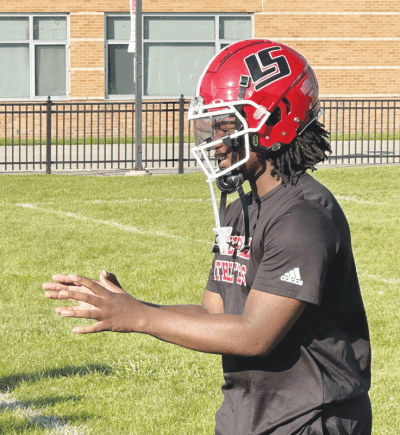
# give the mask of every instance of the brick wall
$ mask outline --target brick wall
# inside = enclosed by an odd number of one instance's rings
[[[304,55],[315,69],[319,79],[321,96],[334,98],[387,97],[400,97],[400,0],[340,0],[332,1],[308,0],[287,0],[279,2],[268,0],[233,0],[229,2],[218,0],[191,1],[149,0],[143,4],[143,12],[248,12],[254,14],[253,37],[277,40],[291,46]],[[2,0],[1,12],[47,12],[70,13],[70,100],[89,100],[105,98],[104,32],[105,12],[129,12],[129,0],[61,0],[57,2],[46,0],[28,1]]]

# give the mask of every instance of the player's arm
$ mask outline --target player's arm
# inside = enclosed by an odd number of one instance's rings
[[[252,289],[247,299],[243,315],[210,314],[203,316],[188,316],[175,313],[162,313],[158,316],[146,315],[140,331],[169,342],[191,349],[205,352],[221,354],[230,354],[242,356],[261,356],[270,353],[284,337],[305,309],[306,303],[301,301],[259,291]]]
[[[88,318],[98,320],[94,325],[74,328],[75,333],[87,333],[105,331],[145,333],[178,345],[195,350],[212,353],[251,356],[268,354],[286,334],[304,310],[306,304],[300,301],[255,290],[250,291],[243,315],[226,315],[219,311],[215,313],[189,314],[160,309],[143,304],[127,293],[113,293],[93,280],[73,275],[69,279],[75,282],[74,286],[57,283],[46,283],[43,287],[47,290],[46,297],[64,300],[82,301],[86,304],[92,306],[93,310],[86,310],[78,306],[56,308],[56,312],[65,317]],[[205,292],[206,306],[220,308],[218,296]],[[90,289],[91,294],[80,289]]]
[[[208,290],[205,290],[202,301],[202,305],[162,305],[141,301],[144,304],[151,307],[165,310],[178,313],[187,314],[198,314],[223,313],[224,311],[223,302],[221,297],[219,294],[212,292]]]
[[[144,304],[156,308],[164,309],[168,311],[190,314],[224,313],[222,297],[218,294],[207,290],[205,290],[203,297],[202,304],[200,305],[187,304],[183,305],[164,305],[156,304],[144,301],[139,301]],[[103,270],[100,275],[100,280],[96,281],[112,292],[125,292],[122,286],[119,282],[115,274]],[[64,278],[63,283],[73,285],[73,283]]]

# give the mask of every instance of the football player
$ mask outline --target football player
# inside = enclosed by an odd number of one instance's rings
[[[353,256],[348,221],[331,192],[306,173],[326,158],[329,151],[328,134],[317,118],[321,115],[316,76],[307,61],[297,52],[282,44],[265,40],[247,40],[230,45],[212,58],[200,79],[195,97],[189,109],[189,119],[193,121],[196,141],[193,152],[209,183],[215,219],[214,259],[201,305],[161,306],[139,301],[122,289],[112,274],[102,272],[99,282],[76,275],[55,275],[52,283],[44,283],[47,298],[79,301],[78,306],[56,308],[61,316],[96,319],[97,324],[73,329],[79,334],[103,331],[140,332],[197,351],[221,354],[225,381],[222,387],[224,400],[216,415],[216,435],[323,435],[332,434],[370,435],[372,422],[371,406],[368,391],[370,387],[370,345],[367,320],[362,300]],[[222,192],[219,211],[213,187],[214,181]],[[237,191],[240,197],[227,207],[226,195]],[[251,192],[245,195],[242,187],[244,181],[249,181]],[[219,162],[216,168],[212,156]]]

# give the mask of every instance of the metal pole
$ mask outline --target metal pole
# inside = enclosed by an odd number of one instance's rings
[[[184,171],[183,165],[184,157],[184,104],[184,97],[182,93],[179,100],[179,166],[178,173],[183,175]]]
[[[52,102],[50,96],[48,96],[47,103],[46,102],[47,107],[46,114],[46,125],[47,129],[46,136],[46,174],[51,174],[51,106]]]
[[[136,66],[135,71],[136,75],[135,104],[135,170],[143,170],[142,159],[142,0],[136,0],[136,10],[135,14],[136,26]]]

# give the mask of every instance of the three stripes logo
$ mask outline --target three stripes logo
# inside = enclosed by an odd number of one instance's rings
[[[303,281],[301,279],[299,268],[293,268],[295,269],[291,270],[283,275],[282,275],[280,279],[287,282],[302,286],[303,285]]]

